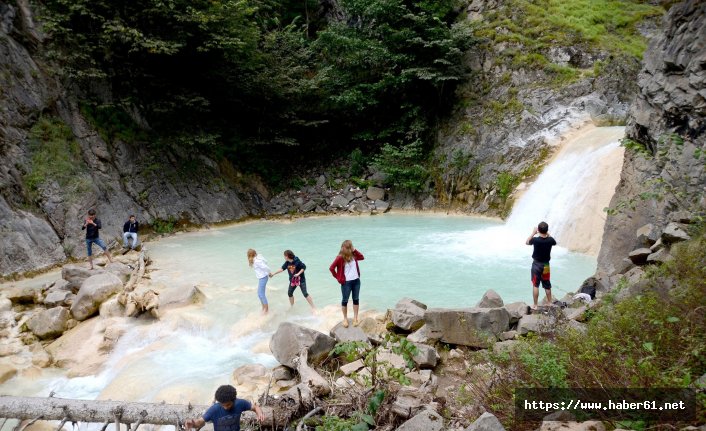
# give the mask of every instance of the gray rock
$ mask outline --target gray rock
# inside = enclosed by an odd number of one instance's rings
[[[520,345],[520,342],[517,340],[508,340],[504,341],[498,342],[493,345],[493,352],[497,354],[500,353],[512,351]]]
[[[272,377],[274,381],[284,380],[285,381],[290,380],[294,378],[294,374],[291,369],[282,365],[280,365],[272,369]]]
[[[567,421],[569,422],[550,421],[542,422],[539,431],[605,431],[605,427],[601,421],[591,420],[592,421],[579,422]]]
[[[72,291],[70,284],[67,280],[64,280],[63,278],[53,282],[51,287],[48,290],[49,293],[54,292],[68,291]]]
[[[121,279],[123,283],[126,283],[129,279],[132,273],[132,269],[125,264],[120,262],[115,261],[107,264],[103,269],[105,272],[109,272],[116,275]]]
[[[303,349],[308,349],[308,361],[315,364],[324,359],[337,343],[335,339],[317,331],[289,322],[282,322],[273,335],[270,342],[270,349],[279,363],[291,368],[295,368],[294,359],[299,356]]]
[[[500,422],[495,416],[490,413],[484,413],[469,426],[464,431],[505,431],[505,429]]]
[[[436,366],[440,358],[438,353],[434,347],[429,346],[425,344],[418,344],[414,343],[417,348],[417,354],[413,356],[413,360],[417,365],[418,367],[424,369],[437,367]]]
[[[377,187],[369,187],[367,190],[366,195],[367,199],[374,201],[383,200],[385,196],[385,191],[383,188]]]
[[[362,369],[365,365],[363,361],[361,360],[357,360],[350,363],[344,365],[339,368],[339,369],[343,374],[347,376]]]
[[[691,224],[694,219],[694,215],[688,211],[680,210],[670,214],[670,220],[678,223],[685,224]]]
[[[650,248],[650,249],[653,253],[665,248],[665,244],[662,241],[660,237]]]
[[[56,307],[41,311],[28,320],[27,326],[39,339],[51,339],[60,336],[66,329],[66,324],[70,316],[68,310],[62,307]]]
[[[9,311],[12,309],[12,304],[11,300],[5,297],[0,297],[0,313],[4,312]]]
[[[660,237],[660,232],[651,222],[639,228],[636,233],[638,243],[643,246],[649,247],[655,243]]]
[[[424,316],[430,334],[444,342],[454,344],[474,347],[485,348],[493,344],[499,334],[508,330],[510,317],[506,309],[502,308],[491,308],[449,309],[433,308],[427,310]]]
[[[359,341],[364,342],[368,342],[368,337],[360,327],[356,327],[351,324],[350,323],[348,328],[343,327],[342,321],[340,322],[332,328],[330,332],[330,336],[336,339],[337,342]]]
[[[383,213],[388,212],[390,208],[390,204],[388,202],[380,200],[376,200],[374,203],[376,211],[383,212]]]
[[[61,291],[57,291],[49,292],[44,299],[43,303],[48,307],[54,307],[60,305],[67,305],[67,299],[70,300],[75,296],[69,291]]]
[[[232,376],[234,381],[236,385],[240,385],[266,376],[268,372],[267,368],[261,364],[246,364],[239,367],[234,370]]]
[[[666,248],[662,248],[656,252],[651,253],[647,258],[646,261],[649,264],[662,264],[668,261],[674,259]]]
[[[10,300],[14,304],[31,304],[35,303],[38,298],[41,289],[36,287],[26,286],[21,287],[12,287],[8,289],[4,293],[6,298]]]
[[[416,331],[408,335],[407,339],[412,342],[417,343],[429,344],[433,343],[439,339],[435,338],[429,334],[428,327],[424,325]]]
[[[523,316],[529,314],[529,307],[526,303],[522,302],[515,302],[513,303],[507,304],[503,307],[508,311],[510,318],[509,322],[511,326],[520,320]]]
[[[323,174],[318,177],[316,184],[317,187],[321,187],[325,185],[326,183],[326,178]]]
[[[628,257],[634,264],[638,265],[642,265],[646,263],[648,256],[653,252],[648,248],[640,248],[630,252]]]
[[[615,267],[613,274],[624,274],[635,266],[635,264],[628,258],[623,258]],[[659,241],[657,242],[661,244],[661,240],[657,240]]]
[[[78,293],[75,298],[71,307],[71,313],[74,318],[79,321],[85,320],[98,312],[100,304],[122,289],[123,285],[122,281],[115,275],[111,273],[101,273],[88,278],[82,283]]]
[[[635,267],[624,274],[624,278],[626,279],[628,284],[634,284],[641,280],[644,274],[644,270],[643,269],[639,267]]]
[[[542,333],[554,332],[556,322],[553,317],[540,314],[530,314],[522,317],[518,323],[517,332],[521,335],[527,335],[529,332]]]
[[[397,428],[397,431],[440,431],[444,429],[444,423],[443,418],[433,410],[425,409],[413,417],[405,422]]]
[[[435,200],[433,196],[429,196],[423,200],[421,206],[422,204],[422,209],[430,209],[434,207],[436,201]]]
[[[84,265],[76,264],[71,264],[62,266],[62,278],[68,282],[68,287],[76,291],[86,279],[94,275],[100,274],[104,272],[102,269],[97,269],[91,270]]]
[[[343,196],[339,195],[338,195],[334,197],[333,197],[330,204],[330,207],[337,208],[347,208],[350,200]]]
[[[514,330],[510,330],[512,331],[508,331],[501,333],[498,338],[502,341],[513,340],[517,337],[518,333]]]
[[[672,244],[677,242],[686,241],[692,238],[688,234],[683,226],[683,225],[674,222],[670,222],[665,228],[662,233],[661,237],[662,241],[666,244]]]
[[[349,206],[349,210],[360,213],[370,213],[371,209],[366,203],[361,200],[354,200]]]
[[[426,308],[426,305],[410,298],[403,298],[396,304],[395,309],[392,310],[392,321],[395,326],[405,331],[415,331],[424,325],[424,316]]]
[[[575,320],[581,322],[585,320],[585,313],[588,308],[587,306],[580,306],[576,308],[566,308],[562,310],[566,318],[571,320]]]
[[[316,201],[312,200],[307,201],[307,202],[300,206],[300,211],[305,212],[310,212],[316,209],[318,205]]]
[[[415,415],[421,408],[424,404],[423,399],[424,395],[416,388],[408,386],[402,386],[398,392],[395,400],[392,406],[392,412],[403,418],[409,418]]]
[[[485,293],[476,307],[481,308],[491,308],[502,307],[504,304],[502,299],[498,293],[491,289],[488,289]]]
[[[200,303],[205,300],[205,295],[197,286],[186,288],[169,288],[159,291],[159,308],[162,309],[183,306]]]

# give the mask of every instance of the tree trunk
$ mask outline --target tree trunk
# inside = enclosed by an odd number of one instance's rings
[[[129,424],[140,422],[141,424],[174,425],[188,418],[196,418],[201,416],[209,406],[205,405],[189,405],[154,403],[143,403],[105,400],[79,400],[56,398],[44,398],[0,396],[0,418],[10,418],[24,420],[41,417],[41,420],[67,420],[73,422],[88,422],[95,423],[116,422],[116,416],[120,423]],[[261,407],[265,416],[265,420],[262,425],[269,428],[276,424],[280,427],[288,423],[292,415],[291,409],[283,408]],[[252,422],[256,420],[254,412],[250,411],[243,413],[242,417],[244,421]]]

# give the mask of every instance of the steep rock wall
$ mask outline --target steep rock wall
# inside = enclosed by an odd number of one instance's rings
[[[158,220],[180,220],[199,224],[235,220],[261,212],[267,192],[258,181],[239,174],[230,164],[201,157],[158,150],[144,142],[125,143],[119,139],[105,140],[82,114],[70,92],[50,76],[35,49],[42,41],[34,28],[27,4],[0,2],[0,251],[0,276],[48,267],[70,257],[85,256],[81,227],[83,218],[88,208],[96,208],[104,226],[102,237],[109,240],[121,236],[122,224],[130,213],[136,214],[143,223]],[[50,176],[37,181],[32,190],[27,178],[33,173],[33,158],[40,152],[49,150],[41,141],[32,143],[32,131],[39,121],[48,118],[71,131],[71,138],[78,146],[77,156],[72,162],[71,188]],[[189,161],[189,171],[184,170],[184,161]],[[174,172],[187,172],[179,176]]]
[[[650,222],[660,229],[670,222],[703,216],[706,209],[706,2],[691,0],[673,6],[663,20],[664,31],[652,40],[645,54],[643,67],[638,80],[639,92],[631,108],[626,135],[632,141],[626,153],[621,179],[611,203],[612,211],[607,220],[598,265],[599,274],[612,275],[618,268],[618,263],[632,250],[639,247],[635,230]]]

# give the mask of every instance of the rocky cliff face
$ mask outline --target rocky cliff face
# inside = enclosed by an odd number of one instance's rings
[[[624,122],[632,99],[637,89],[635,82],[640,62],[633,57],[616,55],[586,45],[564,45],[558,42],[530,54],[529,48],[519,41],[527,38],[506,22],[518,22],[514,14],[522,14],[511,1],[495,0],[473,0],[468,8],[468,17],[481,42],[467,55],[473,78],[460,89],[461,105],[440,131],[435,157],[441,167],[436,186],[438,199],[452,207],[472,212],[501,215],[507,214],[512,206],[513,191],[517,185],[536,176],[550,157],[560,136],[572,127],[591,120],[600,125],[616,125]],[[498,26],[487,23],[498,21]]]
[[[11,4],[0,2],[0,251],[0,276],[51,266],[71,256],[85,256],[81,227],[83,217],[89,208],[95,208],[103,222],[102,238],[111,239],[121,234],[123,221],[133,212],[144,223],[168,220],[202,224],[238,219],[261,212],[267,192],[256,180],[249,179],[234,170],[230,164],[188,154],[165,153],[146,142],[125,142],[120,139],[104,139],[83,114],[69,92],[51,77],[34,48],[40,44],[41,35],[35,30],[30,11],[24,1]],[[53,153],[47,157],[46,169],[39,173],[36,161],[42,159],[43,153],[62,150],[66,164],[59,166]],[[62,140],[56,148],[45,143],[59,134]],[[37,134],[48,135],[37,140]]]
[[[598,273],[608,275],[620,271],[620,262],[634,249],[644,247],[635,231],[647,223],[652,223],[659,231],[671,222],[697,221],[706,212],[706,3],[693,0],[673,6],[663,21],[664,31],[652,40],[644,56],[644,65],[638,79],[639,92],[631,108],[626,134],[629,139],[621,179],[611,203],[612,210],[606,222],[604,239],[599,256]]]

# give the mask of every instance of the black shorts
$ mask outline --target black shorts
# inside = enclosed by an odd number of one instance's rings
[[[301,280],[299,286],[294,286],[290,285],[288,289],[288,295],[289,297],[293,297],[293,293],[297,288],[298,287],[300,288],[302,293],[305,298],[309,296],[307,290],[306,286],[306,282],[305,280]]]
[[[540,282],[541,282],[543,289],[551,289],[550,274],[550,266],[548,262],[546,263],[534,261],[531,268],[531,275],[532,285],[535,287],[539,287]]]

